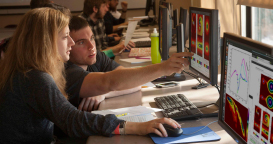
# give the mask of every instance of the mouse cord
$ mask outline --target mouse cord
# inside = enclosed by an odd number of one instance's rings
[[[181,135],[191,135],[198,132],[202,130],[211,124],[217,122],[218,120],[211,122],[202,128],[192,133],[188,134],[181,133],[183,134]]]

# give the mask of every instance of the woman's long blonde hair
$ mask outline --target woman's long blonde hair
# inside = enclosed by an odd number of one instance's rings
[[[32,70],[37,70],[45,72],[52,76],[62,94],[67,98],[67,95],[65,91],[65,84],[66,82],[64,74],[64,62],[58,52],[57,41],[58,35],[69,23],[69,17],[60,12],[60,11],[49,8],[37,8],[39,9],[34,9],[26,13],[20,22],[10,42],[6,52],[4,60],[0,64],[1,69],[0,72],[0,91],[4,88],[9,81],[12,86],[12,80],[16,72],[21,72],[25,74]]]

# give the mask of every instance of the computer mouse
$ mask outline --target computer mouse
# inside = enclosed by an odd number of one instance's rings
[[[165,129],[168,135],[168,137],[177,137],[181,135],[182,135],[183,131],[181,128],[177,127],[178,128],[173,128],[173,127],[167,124],[163,124],[163,126]]]

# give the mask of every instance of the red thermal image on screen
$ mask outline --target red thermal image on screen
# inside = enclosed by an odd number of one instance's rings
[[[257,106],[255,106],[255,110],[254,123],[254,130],[256,130],[259,134],[260,132],[260,127],[261,117],[262,113],[261,112],[261,108],[260,108]]]
[[[239,136],[240,134],[240,137],[246,141],[247,141],[247,127],[248,113],[248,109],[246,108],[230,96],[231,95],[226,94],[225,111],[225,120],[224,120]]]
[[[260,92],[260,94],[259,103],[270,110],[271,111],[273,112],[273,79],[270,78],[262,74],[261,75]]]
[[[273,118],[272,116],[271,123],[271,130],[270,143],[273,143]]]
[[[196,53],[196,14],[194,13],[192,13],[191,26],[191,51],[194,53]]]
[[[269,131],[270,117],[270,116],[267,112],[263,111],[262,127],[261,134],[267,141],[268,139]]]
[[[209,16],[205,16],[205,34],[204,39],[205,43],[204,50],[204,58],[209,61],[209,56],[210,44],[209,46],[210,40],[210,36],[209,38],[210,34],[209,36],[210,32],[209,33],[210,26],[209,19],[210,17]]]
[[[203,43],[203,39],[204,33],[203,35],[204,27],[204,20],[203,22],[204,15],[202,15],[198,14],[197,17],[197,30],[198,28],[197,35],[197,54],[201,57],[203,57],[203,47],[204,47]]]

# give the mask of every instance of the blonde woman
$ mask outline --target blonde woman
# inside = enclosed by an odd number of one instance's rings
[[[49,143],[53,141],[53,124],[55,124],[70,136],[81,137],[86,137],[90,135],[99,135],[110,136],[113,134],[132,134],[145,135],[149,133],[155,133],[163,137],[168,136],[162,124],[165,123],[170,125],[175,128],[180,127],[178,123],[171,119],[158,119],[142,123],[127,122],[117,119],[115,115],[108,115],[104,116],[78,110],[67,101],[67,94],[65,93],[64,62],[68,60],[71,48],[74,43],[69,34],[69,27],[68,29],[69,18],[59,11],[49,8],[41,8],[32,10],[25,14],[18,26],[9,45],[4,59],[0,64],[1,69],[0,74],[0,137],[1,143]]]

